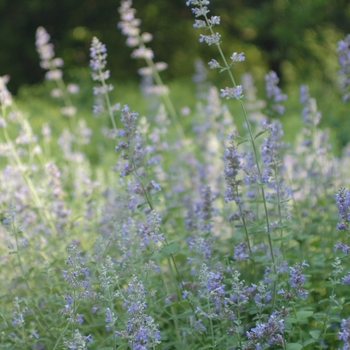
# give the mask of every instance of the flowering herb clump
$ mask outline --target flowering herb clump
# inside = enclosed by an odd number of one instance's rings
[[[321,114],[308,86],[300,86],[300,106],[292,107],[276,72],[265,71],[265,81],[266,99],[259,99],[253,75],[249,73],[237,78],[237,71],[251,61],[251,51],[235,47],[227,54],[220,29],[223,19],[211,13],[209,0],[187,0],[194,18],[193,27],[200,32],[196,39],[218,53],[206,63],[197,59],[194,80],[196,93],[191,107],[183,105],[183,99],[173,101],[170,88],[163,83],[161,73],[168,64],[154,61],[155,54],[148,44],[154,37],[143,30],[131,0],[122,0],[119,9],[121,19],[117,26],[126,37],[126,45],[132,48],[131,57],[146,62],[138,71],[141,77],[141,95],[146,98],[147,110],[140,101],[126,94],[122,85],[118,87],[122,101],[113,102],[113,73],[108,70],[106,45],[93,35],[90,50],[91,79],[79,86],[89,86],[93,99],[82,98],[78,84],[65,84],[63,60],[55,56],[50,36],[42,26],[36,31],[36,46],[50,91],[46,96],[56,98],[56,103],[36,100],[44,125],[32,124],[32,109],[21,111],[8,89],[9,76],[0,77],[0,236],[1,316],[0,347],[5,349],[138,350],[177,349],[293,350],[310,349],[350,349],[349,289],[350,282],[349,253],[350,194],[348,149],[336,157],[332,152],[327,132],[320,128]],[[349,35],[338,43],[340,83],[344,103],[349,99]],[[290,132],[281,116],[292,119],[298,109],[302,130]],[[224,77],[225,86],[217,87],[208,81],[208,68]],[[86,113],[86,105],[91,107],[94,117]]]

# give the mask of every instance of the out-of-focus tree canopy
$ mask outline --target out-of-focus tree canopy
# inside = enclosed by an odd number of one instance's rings
[[[221,15],[220,31],[225,50],[229,55],[234,51],[246,51],[248,68],[263,66],[274,70],[286,81],[294,75],[308,79],[313,74],[322,75],[327,79],[329,74],[328,59],[335,56],[336,42],[350,31],[350,1],[344,0],[213,0],[209,6],[212,15]],[[10,89],[15,92],[20,85],[38,82],[43,78],[44,72],[39,66],[39,59],[35,49],[35,31],[38,26],[44,26],[51,36],[57,56],[64,59],[66,68],[88,64],[90,42],[94,35],[107,45],[108,55],[108,64],[114,78],[121,79],[136,79],[136,70],[141,64],[130,58],[131,49],[125,46],[125,39],[117,28],[119,17],[117,0],[0,0],[0,75],[8,74],[11,76]],[[193,28],[193,16],[185,0],[134,0],[133,5],[137,10],[136,16],[142,20],[142,30],[152,33],[154,38],[150,45],[155,52],[157,61],[164,61],[170,64],[166,74],[171,78],[192,75],[194,59],[199,56],[208,61],[217,55],[215,51],[198,42],[199,31]]]

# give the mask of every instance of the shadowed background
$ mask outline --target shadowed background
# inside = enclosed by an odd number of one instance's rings
[[[320,75],[327,79],[327,54],[335,56],[336,41],[350,31],[350,3],[345,0],[315,0],[311,1],[295,0],[213,0],[210,5],[210,15],[221,15],[221,24],[218,29],[222,35],[222,42],[227,52],[235,51],[239,48],[254,52],[259,51],[259,60],[249,57],[247,65],[255,66],[260,65],[276,71],[283,81]],[[29,1],[13,0],[1,0],[0,5],[0,35],[2,49],[0,55],[0,75],[8,74],[12,77],[8,87],[15,93],[21,84],[30,84],[38,82],[43,79],[44,72],[39,67],[39,60],[34,45],[36,28],[43,25],[51,36],[55,49],[56,55],[64,59],[66,69],[78,66],[87,66],[89,59],[89,49],[92,37],[96,35],[107,46],[109,55],[109,68],[116,79],[137,79],[136,68],[139,64],[130,58],[130,49],[125,46],[125,39],[117,29],[119,1],[113,0],[33,0]],[[149,1],[135,0],[132,5],[138,10],[136,16],[142,19],[142,30],[153,34],[154,39],[150,45],[156,54],[156,59],[167,62],[170,66],[165,74],[172,78],[188,76],[193,73],[193,60],[198,56],[208,60],[216,56],[216,50],[208,50],[206,45],[197,43],[199,31],[192,29],[193,15],[183,0],[153,0]],[[291,72],[296,72],[294,79]]]
[[[291,0],[212,0],[209,15],[221,15],[221,24],[217,29],[222,36],[223,51],[229,56],[234,51],[240,52],[244,50],[247,60],[236,68],[236,77],[249,70],[260,84],[259,92],[262,86],[264,74],[270,70],[276,71],[281,80],[281,86],[288,92],[288,86],[296,86],[303,83],[307,83],[315,87],[313,94],[320,102],[320,109],[333,117],[321,122],[336,131],[339,142],[343,146],[349,139],[349,131],[344,128],[343,111],[334,112],[334,103],[325,98],[334,94],[341,95],[338,86],[338,65],[336,53],[337,42],[350,32],[350,3],[346,0]],[[108,66],[113,80],[122,84],[140,81],[136,71],[145,63],[130,58],[132,49],[125,45],[125,39],[117,28],[120,17],[118,12],[119,0],[33,0],[29,1],[13,0],[0,0],[0,35],[2,48],[0,54],[0,75],[9,74],[11,79],[8,85],[10,91],[16,95],[22,86],[35,84],[43,81],[45,72],[39,67],[39,58],[35,48],[35,33],[38,26],[43,26],[51,36],[51,41],[54,45],[56,57],[62,57],[65,63],[64,71],[65,77],[78,68],[87,70],[89,62],[89,50],[92,37],[97,36],[108,48]],[[198,42],[199,30],[193,28],[194,17],[184,0],[133,0],[133,7],[137,9],[136,17],[142,19],[141,30],[149,32],[153,35],[153,40],[149,45],[155,53],[155,60],[167,62],[169,67],[162,75],[166,82],[184,79],[192,76],[194,71],[193,65],[196,58],[201,57],[205,63],[214,58],[219,59],[216,48]],[[209,72],[211,80],[219,86],[225,86],[225,77],[216,72]]]

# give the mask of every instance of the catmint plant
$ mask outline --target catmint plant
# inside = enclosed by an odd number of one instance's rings
[[[228,74],[232,83],[232,87],[226,87],[225,89],[221,89],[221,96],[227,98],[234,98],[238,100],[243,112],[248,130],[250,142],[252,147],[256,167],[260,180],[262,177],[262,172],[260,168],[257,145],[253,133],[250,122],[247,115],[243,101],[243,88],[241,85],[237,85],[231,70],[237,62],[241,62],[245,60],[244,53],[240,53],[234,52],[231,56],[229,62],[226,58],[221,48],[220,37],[219,33],[215,33],[213,28],[220,23],[220,19],[216,16],[208,17],[209,9],[208,10],[209,1],[205,0],[190,0],[186,2],[187,6],[193,6],[192,11],[196,18],[194,27],[199,28],[204,28],[208,30],[210,34],[206,35],[200,34],[199,42],[205,42],[209,45],[216,45],[220,54],[223,64],[223,66],[215,60],[210,61],[209,66],[214,69],[218,68],[222,71],[227,71]],[[271,262],[274,270],[276,269],[272,243],[267,205],[264,187],[261,185],[261,194],[263,201],[266,225],[268,229],[267,233],[270,251]],[[200,17],[204,19],[197,19]],[[246,230],[246,237],[248,234]]]
[[[89,279],[90,273],[89,269],[85,264],[82,256],[82,252],[78,250],[78,246],[74,243],[68,246],[67,250],[69,254],[66,263],[68,270],[62,270],[62,277],[67,284],[71,287],[71,292],[65,294],[64,297],[65,305],[60,311],[61,314],[65,316],[72,329],[73,345],[76,340],[76,336],[78,331],[78,324],[82,324],[84,322],[84,318],[83,314],[79,313],[77,309],[77,302],[89,295]]]
[[[280,102],[287,100],[287,95],[283,93],[282,93],[281,89],[276,85],[279,83],[279,79],[277,75],[274,71],[270,71],[269,73],[265,75],[266,95],[267,93],[268,102],[270,106],[270,110],[271,109],[269,114],[272,114],[276,113],[280,115],[284,114],[285,110],[284,106],[280,104]]]
[[[347,319],[343,319],[341,323],[341,330],[338,334],[338,339],[344,341],[342,349],[345,350],[346,350],[350,349],[350,320],[349,318]]]
[[[248,231],[247,222],[251,214],[250,210],[245,208],[242,198],[242,194],[241,187],[243,183],[241,176],[243,168],[243,156],[238,151],[235,143],[238,136],[237,132],[233,132],[228,137],[230,143],[224,154],[226,163],[224,173],[227,186],[225,193],[225,202],[235,201],[237,211],[229,216],[230,221],[237,221],[241,222],[244,229],[246,241],[245,243],[241,243],[237,246],[235,248],[234,256],[242,258],[242,252],[243,244],[245,244],[249,254],[245,257],[253,259],[251,245]]]
[[[345,38],[344,40],[340,40],[338,43],[338,47],[337,51],[338,55],[338,60],[341,67],[340,72],[339,70],[339,75],[341,79],[340,82],[340,86],[343,93],[343,101],[346,102],[350,97],[350,93],[349,89],[350,85],[350,59],[349,55],[350,49],[350,34],[348,34]]]
[[[329,159],[328,154],[330,147],[328,140],[328,135],[327,131],[317,130],[321,119],[321,114],[317,108],[316,100],[310,97],[308,86],[302,85],[300,88],[300,101],[303,105],[302,116],[302,120],[305,127],[302,132],[303,136],[302,145],[304,149],[303,152],[305,156],[305,167],[311,177],[312,175],[314,184],[311,184],[310,193],[327,196],[327,188],[333,180],[332,177],[335,171],[334,166]]]
[[[252,123],[252,125],[256,124],[255,127],[261,123],[265,118],[265,116],[262,111],[266,106],[266,100],[259,100],[256,95],[257,95],[257,90],[254,84],[255,83],[253,77],[250,73],[244,73],[241,78],[242,82],[243,89],[245,97],[245,104],[247,112],[249,119]]]
[[[143,59],[147,62],[147,67],[141,68],[138,73],[145,79],[152,77],[156,84],[155,86],[148,79],[147,88],[147,93],[155,94],[162,97],[162,99],[175,125],[178,136],[182,138],[184,136],[184,132],[178,118],[177,113],[169,96],[169,89],[163,82],[158,72],[165,70],[168,65],[164,62],[154,62],[154,54],[152,50],[145,45],[152,40],[152,35],[147,32],[141,33],[140,26],[142,20],[135,18],[136,10],[130,6],[132,6],[132,0],[122,0],[119,12],[121,16],[121,21],[117,24],[123,35],[127,36],[126,44],[131,47],[135,47],[131,55],[132,58],[139,59]]]
[[[182,127],[171,125],[168,113],[175,119],[177,111],[171,103],[168,90],[160,79],[159,73],[167,67],[165,63],[153,61],[154,53],[146,44],[152,39],[151,34],[141,32],[141,22],[135,15],[131,0],[123,0],[119,10],[121,17],[119,27],[133,49],[132,58],[146,60],[147,66],[140,69],[144,95],[163,99],[156,110],[139,115],[127,105],[122,106],[120,120],[115,120],[120,105],[112,105],[108,97],[112,87],[107,66],[107,48],[94,36],[90,50],[95,114],[109,114],[109,127],[103,126],[117,164],[110,169],[108,154],[96,164],[84,152],[85,147],[93,147],[88,120],[80,120],[58,131],[56,121],[37,126],[17,106],[7,87],[9,76],[0,77],[0,240],[0,282],[1,293],[0,348],[9,349],[57,350],[118,349],[142,350],[169,349],[281,349],[285,350],[350,348],[350,324],[348,313],[350,276],[348,263],[349,245],[350,198],[348,178],[349,150],[345,149],[339,157],[332,156],[327,134],[320,129],[321,114],[306,85],[300,87],[303,129],[291,146],[284,143],[282,123],[273,118],[288,112],[284,107],[286,96],[278,86],[279,78],[271,71],[265,75],[267,101],[258,100],[252,76],[246,73],[238,85],[233,74],[236,64],[244,65],[249,56],[237,50],[226,56],[221,47],[222,36],[216,31],[221,21],[219,16],[209,16],[209,0],[187,0],[195,17],[194,27],[202,31],[198,41],[217,48],[221,58],[208,60],[208,68],[228,75],[231,83],[219,89],[206,82],[206,69],[197,61],[195,78],[197,98],[192,109],[179,103],[186,125],[187,140],[183,138]],[[39,27],[37,34],[37,47],[46,76],[58,86],[50,92],[52,97],[63,98],[65,104],[61,112],[74,120],[73,106],[67,98],[79,89],[73,84],[64,85],[62,78],[62,60],[56,57],[45,28]],[[348,62],[349,41],[347,36],[338,46],[344,101],[348,99]],[[244,125],[235,125],[229,109],[231,101],[243,110]],[[334,184],[339,189],[331,201],[329,194],[334,192]]]
[[[161,190],[160,186],[154,179],[145,184],[143,178],[145,178],[147,174],[147,166],[145,162],[146,151],[144,147],[142,137],[136,127],[137,113],[129,111],[129,107],[125,105],[122,110],[121,120],[124,125],[124,128],[119,130],[118,134],[124,141],[120,141],[116,147],[116,151],[121,153],[121,158],[125,161],[120,166],[120,171],[119,176],[123,178],[133,174],[133,180],[128,182],[128,187],[132,202],[136,204],[135,199],[138,196],[143,196],[146,200],[151,210],[153,210],[153,205],[150,196],[154,193]]]
[[[61,98],[64,103],[64,107],[61,108],[61,114],[68,117],[73,117],[76,115],[77,111],[76,107],[72,104],[70,94],[75,94],[79,91],[79,87],[75,84],[70,84],[66,86],[62,78],[63,74],[61,68],[64,64],[63,59],[55,56],[53,43],[50,43],[50,36],[47,32],[44,27],[38,27],[36,34],[36,47],[39,54],[41,60],[40,65],[43,69],[48,70],[45,76],[47,80],[51,80],[55,81],[57,88],[51,91],[51,96],[55,98]]]
[[[305,262],[301,263],[297,263],[290,267],[289,278],[289,290],[283,288],[278,290],[278,295],[282,297],[282,303],[287,306],[294,301],[298,299],[301,300],[305,300],[308,296],[308,292],[303,286],[306,281],[305,275],[302,273],[305,266],[310,266]],[[293,309],[295,315],[295,306]]]
[[[110,71],[105,69],[107,62],[106,60],[107,56],[107,50],[105,45],[98,40],[100,39],[93,37],[90,49],[90,66],[93,71],[91,74],[93,80],[98,82],[102,85],[93,87],[93,93],[96,97],[96,103],[93,109],[95,114],[108,113],[114,130],[117,129],[114,116],[114,113],[120,109],[120,105],[118,104],[112,106],[109,97],[108,92],[113,90],[113,85],[106,83],[110,76]]]
[[[86,350],[88,349],[87,344],[93,342],[92,335],[84,336],[78,331],[80,330],[75,329],[72,339],[73,340],[68,340],[64,341],[64,345],[70,350]]]
[[[339,216],[338,218],[338,222],[337,226],[338,230],[342,230],[346,231],[348,228],[348,223],[350,220],[350,191],[344,188],[341,188],[335,196],[335,199],[337,204]]]
[[[266,346],[272,346],[277,345],[285,349],[285,344],[283,336],[284,330],[284,320],[283,316],[278,312],[274,312],[265,323],[259,323],[253,328],[249,331],[247,331],[246,336],[250,341],[241,348],[245,350],[256,349],[261,349]]]
[[[132,280],[128,285],[128,289],[122,292],[123,297],[123,306],[126,310],[128,317],[124,330],[117,330],[115,336],[126,340],[128,343],[131,349],[135,350],[148,349],[154,349],[156,345],[161,343],[160,331],[158,330],[158,326],[152,317],[145,313],[146,308],[147,310],[146,297],[146,291],[142,282],[135,276],[133,276]]]

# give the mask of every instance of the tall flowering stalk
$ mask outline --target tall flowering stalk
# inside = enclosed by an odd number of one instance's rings
[[[335,196],[335,200],[338,208],[338,218],[337,229],[348,234],[349,230],[350,214],[350,191],[342,187]],[[344,341],[342,349],[346,350],[350,349],[350,318],[342,319],[340,332],[338,334],[338,339]],[[334,291],[335,289],[335,285],[340,283],[340,280],[337,278],[339,274],[343,272],[343,267],[341,266],[340,259],[336,257],[336,262],[333,264],[335,272],[334,273],[335,277],[331,281],[333,285],[332,296],[333,297],[330,301],[329,309],[327,313],[327,319],[325,320],[325,324],[328,319],[329,311],[331,307],[331,303],[334,302],[335,295]],[[338,241],[334,246],[334,251],[341,250],[344,254],[349,255],[350,251],[350,246],[347,244]],[[350,284],[350,273],[342,278],[342,284]],[[324,326],[323,338],[325,336],[326,326]]]
[[[268,111],[272,114],[276,113],[280,115],[284,114],[285,110],[284,106],[279,103],[286,100],[287,100],[287,95],[283,93],[282,92],[280,88],[278,87],[279,79],[277,75],[274,71],[270,71],[269,73],[265,75],[266,91],[267,97],[270,104],[270,109],[272,110]]]
[[[338,220],[337,229],[343,231],[348,231],[350,219],[350,191],[344,188],[341,188],[335,196],[335,199],[337,204],[339,216],[338,215]]]
[[[69,84],[66,86],[62,78],[63,74],[61,68],[64,64],[63,59],[55,56],[53,44],[50,41],[50,36],[43,27],[38,27],[36,33],[36,48],[41,60],[40,64],[43,69],[48,70],[45,76],[47,80],[54,80],[58,88],[51,90],[51,96],[62,99],[64,103],[64,107],[61,108],[61,114],[71,118],[71,131],[73,131],[75,124],[74,120],[77,110],[72,103],[70,95],[79,92],[79,87],[74,84]]]
[[[320,130],[319,126],[322,116],[321,112],[318,110],[316,100],[310,96],[308,85],[302,85],[300,88],[300,101],[302,105],[302,120],[304,127],[302,131],[303,137],[302,145],[303,149],[301,150],[305,164],[301,165],[307,171],[307,175],[311,177],[309,192],[310,193],[314,194],[314,198],[318,198],[323,195],[326,199],[328,197],[327,192],[330,183],[334,181],[333,177],[335,172],[333,160],[329,159],[328,153],[331,146],[328,141],[328,135],[327,131]]]
[[[163,62],[154,63],[154,54],[152,50],[145,45],[152,40],[152,35],[146,32],[142,34],[140,28],[141,20],[135,17],[136,10],[132,6],[132,0],[123,0],[119,9],[119,12],[121,16],[121,21],[117,24],[123,35],[127,36],[126,44],[131,47],[135,47],[131,55],[132,58],[145,60],[148,67],[140,69],[139,74],[147,76],[152,76],[157,85],[157,89],[152,89],[161,96],[168,111],[174,123],[179,137],[183,139],[184,133],[182,127],[179,121],[177,113],[169,96],[169,89],[163,82],[159,74],[159,72],[167,68],[167,64]]]
[[[338,47],[337,51],[338,55],[338,58],[341,68],[339,72],[340,80],[340,86],[343,93],[343,101],[345,102],[350,99],[350,34],[348,34],[345,38],[344,40],[340,40],[338,43]]]
[[[249,258],[252,259],[254,265],[255,265],[248,230],[246,221],[248,216],[250,215],[250,212],[244,209],[243,203],[239,189],[243,182],[241,178],[239,173],[243,171],[243,166],[242,155],[238,152],[235,140],[238,136],[237,131],[228,136],[230,144],[226,149],[224,155],[226,163],[225,170],[224,170],[227,187],[225,194],[225,202],[234,201],[238,209],[237,213],[231,216],[231,220],[241,220],[243,224],[244,229],[246,238],[246,243],[248,247],[249,251]],[[254,275],[255,273],[255,266],[254,267]]]
[[[98,103],[94,106],[93,110],[95,114],[107,112],[108,113],[114,130],[116,131],[117,127],[116,126],[114,114],[119,108],[120,105],[118,104],[112,106],[110,101],[108,92],[114,89],[112,84],[107,84],[106,81],[110,76],[110,71],[105,69],[107,62],[106,60],[107,56],[107,50],[105,44],[101,43],[97,37],[93,37],[90,49],[90,66],[93,71],[91,74],[93,80],[98,82],[102,85],[93,87],[93,93],[97,99],[97,103],[101,98],[106,103]],[[106,112],[105,104],[107,108]]]
[[[222,50],[220,41],[221,37],[218,32],[215,33],[213,29],[216,25],[220,24],[220,17],[214,16],[208,17],[209,10],[207,6],[210,2],[207,0],[189,0],[185,3],[189,6],[193,6],[192,11],[196,18],[194,26],[196,28],[203,28],[209,31],[209,35],[200,34],[199,42],[204,42],[210,45],[216,45],[220,54],[223,64],[222,66],[218,61],[212,59],[209,63],[209,67],[212,69],[220,69],[220,71],[227,71],[233,87],[227,87],[221,90],[221,96],[227,99],[231,99],[234,98],[238,100],[242,109],[247,127],[250,141],[252,147],[260,183],[262,180],[262,172],[259,163],[259,159],[257,146],[250,122],[244,104],[242,100],[244,96],[242,86],[237,84],[233,76],[231,69],[237,62],[241,62],[245,60],[244,54],[235,52],[230,56],[230,61],[227,60]],[[272,238],[267,205],[264,186],[260,185],[264,209],[269,247],[271,260],[274,274],[277,273],[272,241]],[[275,301],[276,287],[276,282],[274,282],[274,294],[273,301]],[[204,20],[198,18],[203,16]]]
[[[280,233],[282,257],[285,261],[285,255],[283,235],[284,220],[290,217],[290,214],[287,205],[290,195],[290,190],[283,178],[282,152],[286,146],[281,140],[284,135],[282,128],[282,126],[278,120],[273,123],[269,124],[265,122],[262,127],[268,132],[268,136],[263,139],[261,147],[261,154],[264,165],[262,180],[262,182],[268,184],[268,188],[272,188],[272,191],[267,192],[266,197],[267,199],[276,201],[278,222],[270,224],[274,229],[278,229]]]

